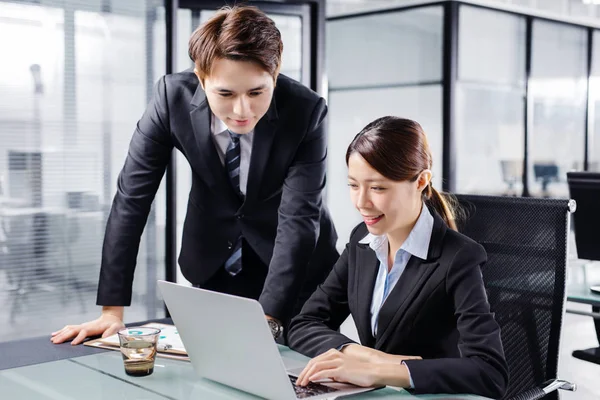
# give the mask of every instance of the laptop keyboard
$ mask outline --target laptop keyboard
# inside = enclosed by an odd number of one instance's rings
[[[306,386],[296,386],[296,377],[289,375],[290,380],[294,388],[297,398],[300,399],[309,398],[315,396],[336,392],[339,390],[322,384],[311,382]]]

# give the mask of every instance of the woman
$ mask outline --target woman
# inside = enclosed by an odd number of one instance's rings
[[[367,125],[352,141],[346,153],[351,200],[365,221],[354,229],[343,253],[326,280],[309,299],[298,316],[293,319],[289,331],[289,345],[293,349],[313,358],[297,379],[300,386],[323,379],[347,382],[362,386],[388,385],[414,389],[418,393],[471,393],[499,399],[505,392],[508,374],[498,326],[490,309],[481,274],[487,256],[482,246],[457,232],[452,209],[441,194],[432,187],[432,159],[425,134],[419,124],[411,120],[384,116]],[[354,318],[362,346],[337,331],[349,314]]]

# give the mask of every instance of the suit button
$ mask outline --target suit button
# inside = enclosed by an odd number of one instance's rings
[[[232,242],[229,241],[227,244],[228,244],[228,248],[229,250],[232,249]]]
[[[244,216],[243,214],[239,214],[238,216],[237,214],[237,218],[241,220],[242,218],[243,220]]]

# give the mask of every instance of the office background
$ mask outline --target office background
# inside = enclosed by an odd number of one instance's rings
[[[565,174],[572,170],[600,171],[600,45],[600,6],[576,0],[422,1],[394,0],[312,0],[303,2],[262,2],[281,30],[285,46],[282,72],[322,93],[329,103],[329,144],[327,200],[343,246],[352,227],[360,221],[348,198],[344,152],[352,137],[371,120],[388,113],[418,120],[427,132],[434,157],[434,186],[462,193],[569,197]],[[104,226],[133,129],[151,95],[153,83],[164,73],[188,68],[187,39],[191,33],[223,1],[191,0],[0,0],[0,225],[0,341],[44,335],[64,325],[98,317],[95,299]],[[169,175],[157,193],[138,256],[132,306],[126,309],[127,322],[164,316],[164,307],[155,289],[155,279],[180,278],[174,260],[180,239],[191,173],[183,157],[175,155]],[[583,323],[584,317],[568,316],[565,331]],[[594,330],[586,325],[571,337],[576,340],[582,332]],[[597,375],[598,366],[588,365]]]

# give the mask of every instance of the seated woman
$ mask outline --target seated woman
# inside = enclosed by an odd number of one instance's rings
[[[352,141],[346,153],[351,200],[365,221],[354,229],[343,253],[326,280],[312,295],[290,326],[288,336],[290,348],[313,358],[296,381],[301,385],[327,378],[363,386],[388,385],[414,389],[418,393],[452,393],[475,394],[496,398],[502,397],[506,390],[508,374],[498,325],[488,303],[481,272],[487,256],[482,246],[456,231],[453,212],[443,196],[432,187],[432,159],[426,136],[418,122],[394,117],[383,117],[367,125]],[[350,313],[355,321],[361,346],[337,331]]]

